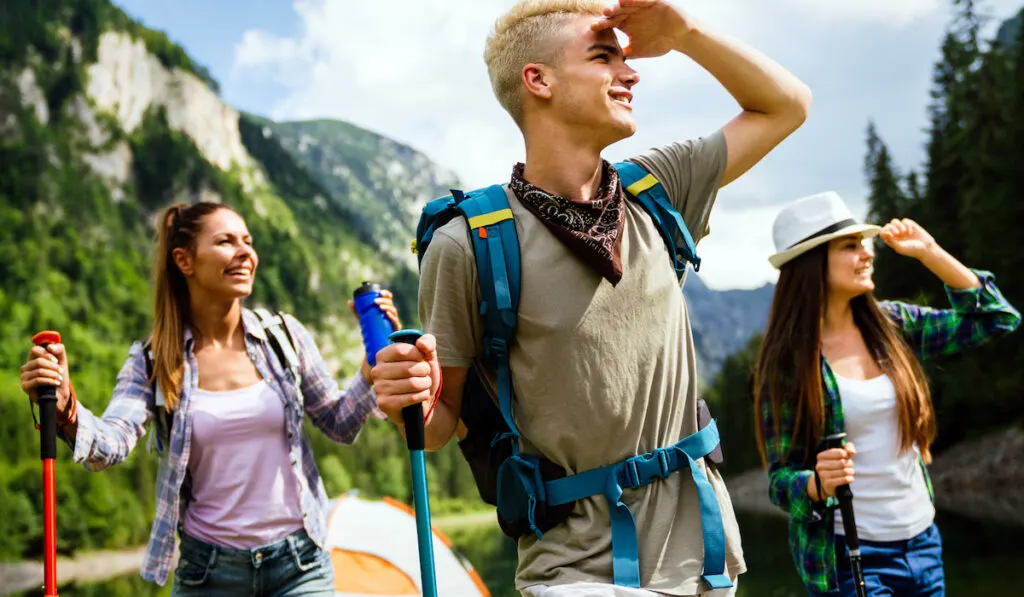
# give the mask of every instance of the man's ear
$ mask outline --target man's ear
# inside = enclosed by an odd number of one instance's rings
[[[554,76],[552,71],[547,65],[536,63],[531,63],[524,66],[522,70],[522,81],[528,93],[538,98],[545,99],[550,99],[552,94],[551,85],[554,81]]]
[[[191,255],[184,248],[177,248],[172,251],[172,258],[177,266],[185,276],[193,275],[194,271],[193,261]]]

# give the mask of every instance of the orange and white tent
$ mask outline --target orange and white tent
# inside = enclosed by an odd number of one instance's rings
[[[350,491],[333,501],[328,521],[326,547],[330,552],[334,570],[334,584],[337,597],[366,597],[422,595],[416,523],[413,509],[395,499],[367,500]],[[449,539],[433,528],[433,549],[437,595],[449,597],[490,597],[490,593],[472,566],[454,550]]]

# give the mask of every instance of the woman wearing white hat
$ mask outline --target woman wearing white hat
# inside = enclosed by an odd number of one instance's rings
[[[773,238],[777,252],[768,259],[780,272],[753,380],[758,442],[769,476],[771,501],[790,514],[790,547],[797,570],[811,595],[855,595],[840,511],[836,509],[835,488],[850,484],[866,587],[868,595],[944,595],[944,576],[939,533],[934,523],[933,495],[926,467],[935,430],[935,420],[927,380],[919,361],[977,345],[1017,329],[1021,314],[1003,298],[990,272],[969,269],[941,248],[921,226],[910,220],[893,220],[883,227],[858,223],[835,192],[825,192],[800,199],[785,207],[773,223]],[[895,252],[918,260],[944,283],[951,307],[936,309],[895,301],[878,301],[873,297],[872,252],[865,240],[876,235]],[[818,450],[824,436],[846,432],[844,448]]]

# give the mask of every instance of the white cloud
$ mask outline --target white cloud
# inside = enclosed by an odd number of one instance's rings
[[[849,2],[821,0],[787,0],[786,3],[790,9],[831,24],[852,21],[869,22],[895,28],[901,28],[913,22],[940,12],[948,6],[947,0],[860,0],[856,2]]]
[[[775,281],[777,273],[767,260],[768,256],[775,252],[771,234],[771,223],[779,209],[778,207],[760,207],[739,209],[726,205],[718,204],[709,221],[711,232],[698,246],[698,253],[701,258],[701,269],[698,275],[710,288],[753,288],[761,286],[767,281]]]
[[[854,3],[813,0],[754,2],[747,0],[694,0],[684,5],[706,25],[744,40],[793,71],[811,86],[816,100],[807,124],[740,180],[721,192],[701,274],[714,287],[754,287],[775,276],[765,260],[771,251],[769,207],[805,194],[836,188],[856,212],[862,212],[866,191],[861,170],[867,119],[874,119],[903,169],[920,164],[932,65],[950,9],[950,0],[864,0]],[[467,188],[506,179],[514,162],[524,158],[520,134],[492,95],[482,55],[486,33],[512,0],[393,0],[385,4],[336,0],[293,0],[300,23],[297,36],[283,37],[264,31],[248,31],[236,46],[234,70],[224,87],[248,87],[254,83],[283,89],[267,115],[277,119],[328,117],[346,120],[409,144],[457,172]],[[615,160],[660,143],[709,133],[735,115],[739,107],[709,74],[680,54],[633,63],[642,75],[634,101],[639,133],[609,149],[605,156]],[[982,7],[1006,18],[1021,0],[993,0]]]

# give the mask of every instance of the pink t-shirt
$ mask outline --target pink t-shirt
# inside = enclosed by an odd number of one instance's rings
[[[192,500],[185,511],[183,522],[185,532],[200,540],[228,547],[247,549],[275,542],[303,527],[299,482],[289,463],[285,426],[284,403],[264,380],[255,385],[231,391],[215,392],[196,389],[192,397],[192,438],[188,469],[192,477]]]

